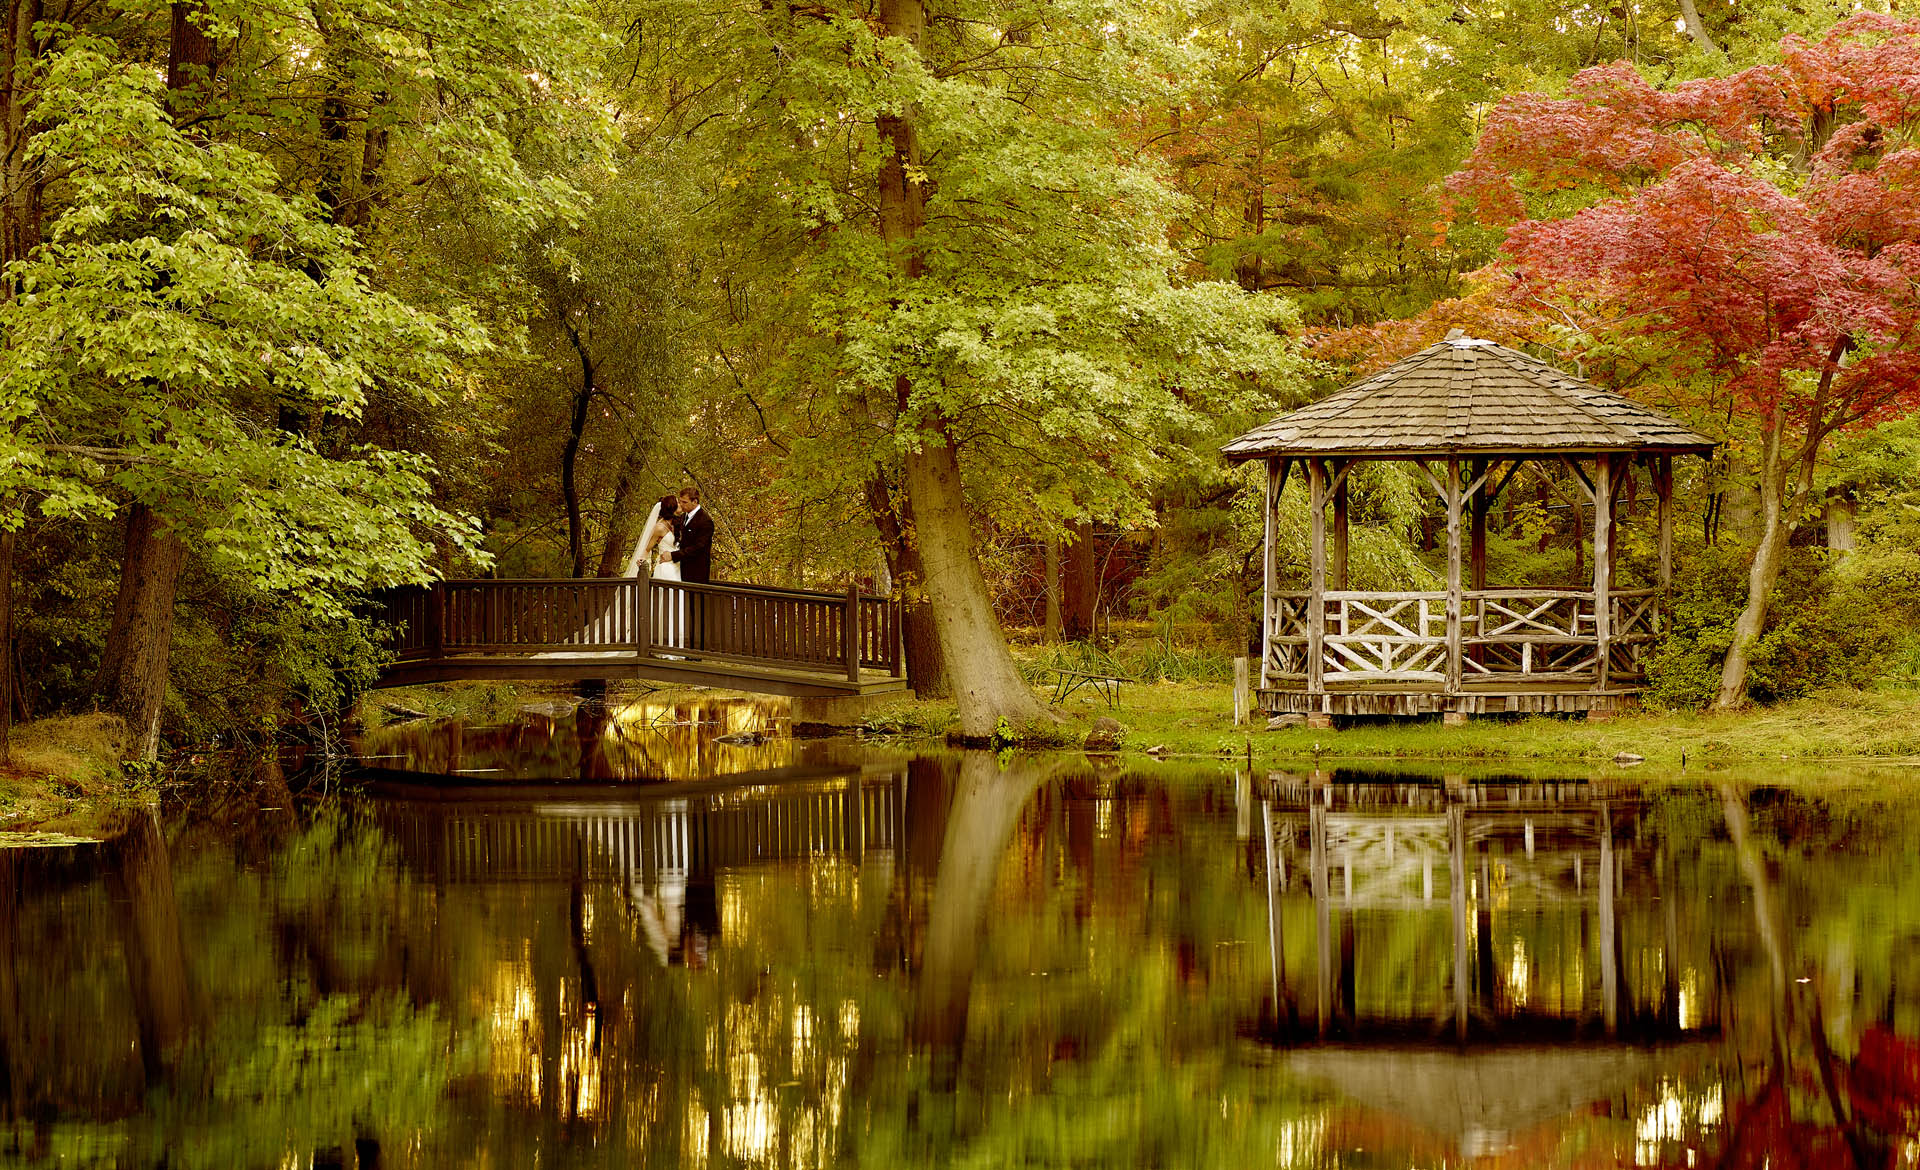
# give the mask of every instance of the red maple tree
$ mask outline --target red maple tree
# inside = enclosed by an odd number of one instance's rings
[[[1515,299],[1548,299],[1606,319],[1607,328],[1658,342],[1682,379],[1706,387],[1756,431],[1761,534],[1749,577],[1748,597],[1725,660],[1717,706],[1743,703],[1748,662],[1792,532],[1811,509],[1816,464],[1830,435],[1920,408],[1920,146],[1920,20],[1866,13],[1844,21],[1817,43],[1787,37],[1780,63],[1659,90],[1623,62],[1576,75],[1563,98],[1523,93],[1500,102],[1467,165],[1448,184],[1486,222],[1513,224],[1504,249]]]

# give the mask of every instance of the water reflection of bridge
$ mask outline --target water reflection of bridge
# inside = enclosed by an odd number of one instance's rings
[[[1263,809],[1273,998],[1282,1035],[1353,1041],[1375,1038],[1510,1042],[1596,1038],[1677,1039],[1715,1026],[1714,989],[1682,983],[1669,858],[1640,843],[1643,805],[1588,783],[1439,785],[1412,783],[1315,783],[1278,775]],[[1287,935],[1311,916],[1311,947],[1287,946]],[[1308,961],[1289,963],[1304,948]]]
[[[903,772],[867,768],[833,777],[724,787],[670,785],[638,797],[631,786],[599,789],[579,787],[545,800],[487,799],[487,789],[439,790],[436,799],[389,799],[379,802],[374,817],[395,842],[405,864],[432,882],[616,880],[656,885],[664,875],[684,878],[757,863],[835,856],[859,862],[872,855],[891,853],[902,836]]]
[[[533,799],[519,786],[451,789],[400,785],[408,797],[383,799],[373,816],[396,845],[403,864],[434,884],[565,883],[579,891],[588,884],[618,887],[647,950],[663,965],[698,964],[723,933],[715,880],[717,873],[752,865],[839,857],[858,865],[871,859],[889,861],[904,836],[904,772],[869,767],[852,769],[790,768],[759,774],[759,784],[668,784],[637,796],[632,785],[550,787]]]

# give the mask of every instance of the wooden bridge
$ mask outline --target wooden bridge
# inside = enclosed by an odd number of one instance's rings
[[[451,580],[387,591],[374,615],[396,630],[396,659],[382,672],[376,686],[401,686],[444,681],[512,679],[540,680],[627,679],[712,686],[789,696],[848,697],[902,691],[905,683],[901,604],[893,598],[862,595],[855,587],[838,594],[729,583],[693,583],[641,577],[632,578]]]

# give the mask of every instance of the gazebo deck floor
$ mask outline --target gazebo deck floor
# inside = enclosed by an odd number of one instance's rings
[[[1304,681],[1275,680],[1258,691],[1260,706],[1271,715],[1294,713],[1303,714],[1416,716],[1430,714],[1576,713],[1621,711],[1638,707],[1639,680],[1618,682],[1598,690],[1590,678],[1582,681],[1527,681],[1511,680],[1463,681],[1459,690],[1450,694],[1442,681],[1343,679],[1328,677],[1322,694],[1309,693]]]

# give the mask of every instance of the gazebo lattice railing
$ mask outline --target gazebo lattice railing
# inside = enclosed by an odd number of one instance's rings
[[[1611,711],[1645,682],[1647,654],[1659,638],[1662,603],[1672,570],[1672,456],[1710,453],[1713,443],[1661,415],[1574,378],[1518,351],[1456,335],[1310,407],[1285,415],[1227,445],[1229,460],[1264,459],[1267,471],[1261,700],[1268,711],[1299,711],[1324,719],[1336,714],[1465,714],[1505,711]],[[1408,460],[1446,508],[1447,578],[1445,591],[1366,591],[1347,589],[1349,473],[1365,460]],[[1565,469],[1563,477],[1536,477],[1580,513],[1592,508],[1592,579],[1589,588],[1488,587],[1485,532],[1492,504],[1524,467]],[[1613,582],[1622,494],[1633,490],[1635,469],[1643,469],[1657,502],[1658,588],[1620,589]],[[1302,467],[1309,494],[1309,589],[1278,588],[1278,504],[1293,467]]]

